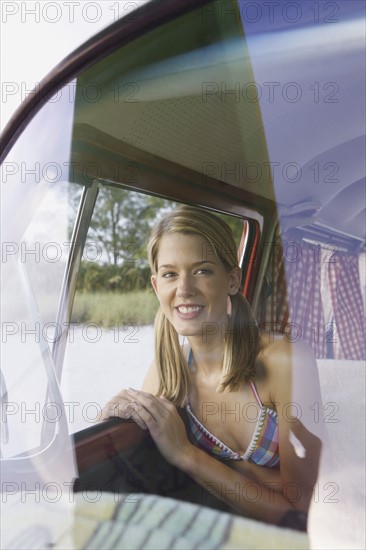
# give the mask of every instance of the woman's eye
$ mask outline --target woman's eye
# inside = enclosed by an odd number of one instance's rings
[[[212,274],[212,271],[211,270],[202,268],[197,271],[197,274],[210,275]]]
[[[173,272],[165,272],[167,273],[163,273],[163,278],[171,278],[175,276],[176,274]]]

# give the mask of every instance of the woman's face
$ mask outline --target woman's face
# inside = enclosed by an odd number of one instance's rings
[[[225,268],[222,262],[216,256],[211,246],[207,240],[197,235],[178,233],[164,235],[160,241],[157,260],[158,269],[156,275],[152,276],[151,281],[164,312],[179,334],[186,336],[206,336],[220,333],[222,326],[227,320],[227,294],[235,294],[239,287],[240,281],[240,268],[235,268],[229,273]]]

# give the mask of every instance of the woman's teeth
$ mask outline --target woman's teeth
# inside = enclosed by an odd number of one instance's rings
[[[184,314],[188,313],[191,313],[199,311],[202,308],[199,306],[180,306],[178,309],[179,312]]]

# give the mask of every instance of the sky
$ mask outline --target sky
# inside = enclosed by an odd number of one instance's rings
[[[58,63],[81,44],[107,26],[136,9],[149,0],[99,0],[95,1],[83,0],[59,0],[55,1],[41,0],[11,1],[3,0],[0,4],[0,70],[1,84],[0,127],[2,131],[8,121],[25,97],[48,72]]]

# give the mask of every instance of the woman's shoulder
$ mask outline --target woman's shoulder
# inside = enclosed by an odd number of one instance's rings
[[[272,339],[265,336],[260,354],[260,362],[265,373],[262,384],[264,396],[268,396],[269,401],[276,405],[276,410],[280,411],[281,407],[285,407],[282,418],[287,418],[289,414],[296,416],[311,433],[317,434],[320,439],[324,437],[322,422],[315,422],[314,405],[318,404],[322,412],[322,399],[317,362],[310,346],[303,339],[292,343],[289,337],[281,334],[279,338]],[[291,403],[292,407],[288,408]]]
[[[290,337],[285,334],[262,331],[261,336],[261,345],[260,356],[262,361],[263,361],[271,367],[280,368],[282,364],[284,368],[289,367],[292,363],[294,358],[298,359],[301,358],[304,360],[313,361],[315,360],[311,347],[303,340],[292,341]]]
[[[283,334],[265,333],[261,334],[261,349],[258,358],[264,372],[264,376],[271,385],[283,384],[286,380],[290,383],[295,370],[301,370],[305,369],[309,371],[316,367],[316,362],[312,351],[309,345],[302,340],[296,341],[291,341],[290,338]]]

